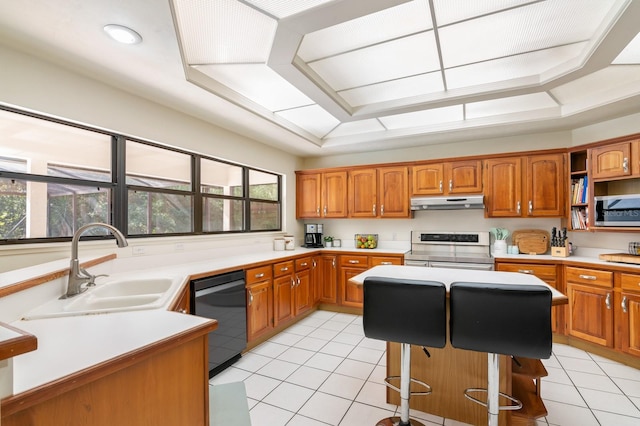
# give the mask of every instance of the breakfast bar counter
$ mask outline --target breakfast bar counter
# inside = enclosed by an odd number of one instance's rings
[[[443,349],[428,348],[431,357],[427,357],[420,346],[413,345],[411,349],[411,377],[428,383],[434,391],[430,395],[412,397],[410,401],[411,408],[442,417],[476,425],[486,424],[487,420],[486,408],[472,402],[463,396],[465,388],[487,388],[487,354],[454,348],[448,343]],[[552,305],[560,305],[568,303],[568,298],[533,275],[507,272],[430,268],[406,266],[380,265],[351,278],[352,283],[362,285],[367,277],[379,277],[436,281],[444,283],[448,291],[451,284],[455,282],[466,282],[531,285],[542,285],[552,290]],[[540,360],[518,359],[519,365],[508,356],[500,356],[500,391],[514,396],[522,401],[524,407],[519,411],[500,411],[500,425],[535,425],[535,419],[547,415],[546,409],[540,397],[541,378],[547,374]],[[387,342],[387,376],[398,376],[400,371],[400,343]],[[398,393],[387,388],[387,402],[399,405],[400,399]],[[402,306],[389,306],[388,315],[402,315]]]

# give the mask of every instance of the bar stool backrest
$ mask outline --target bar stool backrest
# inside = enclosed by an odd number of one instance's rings
[[[450,339],[453,347],[462,349],[547,360],[551,355],[552,338],[551,325],[551,292],[547,287],[539,285],[523,285],[457,282],[450,285]]]
[[[446,289],[444,283],[430,281],[375,277],[367,277],[364,281],[363,323],[365,336],[370,338],[388,341],[440,348],[444,347],[446,343]]]

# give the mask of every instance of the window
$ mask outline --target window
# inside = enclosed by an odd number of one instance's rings
[[[12,242],[57,241],[70,238],[78,228],[88,223],[101,222],[113,224],[130,237],[135,236],[272,231],[281,230],[281,175],[151,143],[57,121],[10,109],[0,109],[0,211],[0,244]],[[109,235],[104,229],[94,229],[88,234]]]

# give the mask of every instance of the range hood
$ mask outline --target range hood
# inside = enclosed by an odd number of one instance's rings
[[[458,196],[413,197],[411,199],[411,210],[417,211],[424,210],[452,210],[475,209],[484,209],[483,195],[461,195]]]

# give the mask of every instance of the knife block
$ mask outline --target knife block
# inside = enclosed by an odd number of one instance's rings
[[[569,249],[568,245],[563,246],[565,247],[551,247],[551,256],[556,257],[568,257],[569,255]]]

